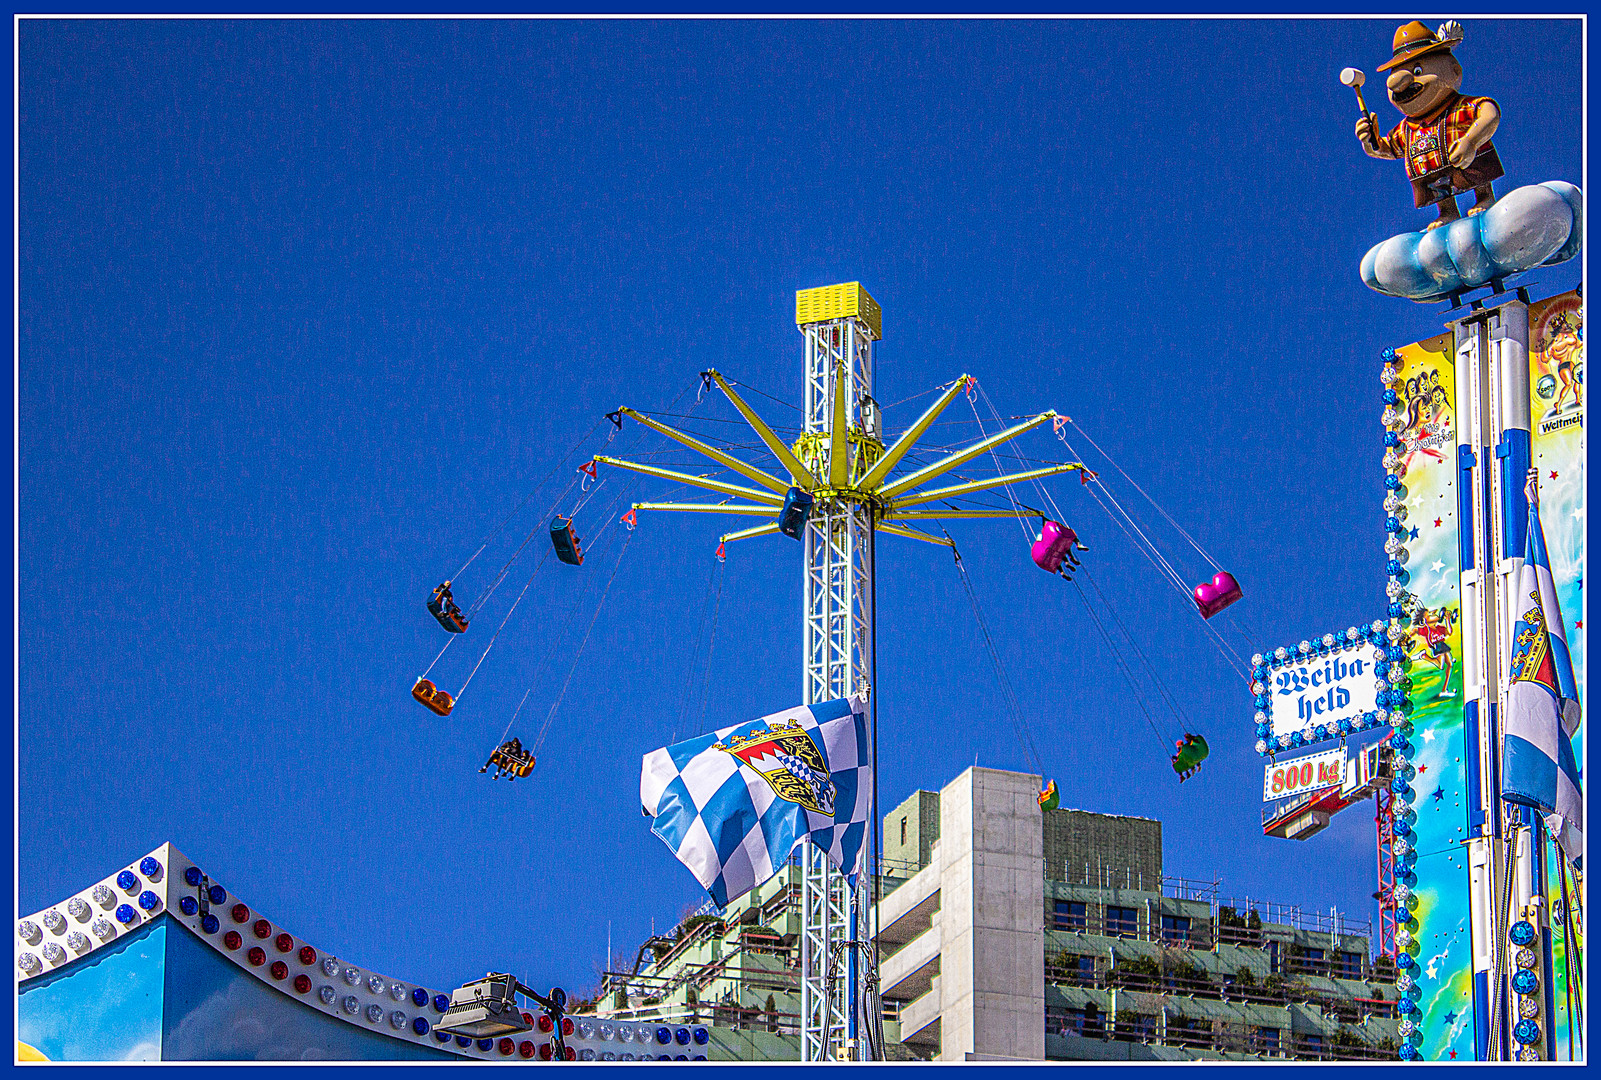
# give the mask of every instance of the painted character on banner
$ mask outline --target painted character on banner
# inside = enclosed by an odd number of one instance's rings
[[[1490,98],[1465,96],[1459,92],[1464,71],[1452,52],[1464,36],[1460,24],[1448,20],[1433,34],[1422,22],[1412,21],[1399,28],[1393,38],[1393,56],[1377,70],[1389,73],[1385,82],[1389,99],[1404,116],[1387,135],[1378,135],[1373,115],[1367,113],[1357,123],[1355,133],[1368,157],[1403,160],[1418,208],[1439,205],[1439,218],[1426,228],[1433,229],[1460,218],[1457,196],[1472,190],[1476,201],[1469,214],[1482,213],[1496,202],[1492,183],[1505,174],[1491,139],[1501,118],[1498,104]]]
[[[1566,313],[1561,313],[1549,323],[1540,349],[1547,363],[1553,368],[1559,388],[1548,415],[1554,416],[1562,412],[1565,405],[1575,411],[1583,409],[1583,348],[1582,333],[1576,321]]]
[[[1446,460],[1438,447],[1447,441],[1443,436],[1448,430],[1443,421],[1450,397],[1438,382],[1439,372],[1433,368],[1422,371],[1405,382],[1407,421],[1401,432],[1406,451],[1405,459],[1409,468],[1414,455],[1422,453],[1438,461]]]
[[[1412,658],[1415,662],[1428,662],[1443,672],[1439,691],[1435,694],[1433,699],[1455,697],[1455,692],[1449,689],[1453,668],[1453,658],[1448,639],[1458,620],[1460,614],[1454,609],[1443,607],[1436,610],[1424,610],[1415,625],[1414,640],[1422,646],[1420,652]]]

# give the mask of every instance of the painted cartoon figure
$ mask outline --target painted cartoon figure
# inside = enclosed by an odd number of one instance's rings
[[[1423,649],[1414,659],[1419,662],[1427,661],[1443,672],[1440,690],[1434,695],[1435,699],[1454,697],[1455,691],[1448,690],[1453,669],[1453,656],[1447,640],[1459,617],[1457,610],[1442,607],[1436,610],[1424,610],[1414,632]]]
[[[1392,59],[1378,67],[1380,72],[1389,72],[1386,83],[1389,99],[1405,116],[1388,135],[1378,136],[1375,116],[1366,113],[1357,123],[1355,133],[1368,157],[1404,160],[1418,209],[1438,204],[1441,216],[1426,228],[1430,230],[1460,218],[1457,196],[1471,190],[1476,198],[1469,215],[1483,212],[1495,203],[1493,182],[1505,174],[1491,140],[1501,116],[1497,103],[1488,97],[1468,97],[1458,92],[1464,71],[1451,50],[1462,41],[1462,29],[1455,21],[1443,23],[1437,35],[1417,20],[1401,26],[1394,35]]]
[[[1582,375],[1582,355],[1583,343],[1579,331],[1565,313],[1557,317],[1548,328],[1549,336],[1542,351],[1553,365],[1560,387],[1548,415],[1556,415],[1563,410],[1565,400],[1571,396],[1573,409],[1581,409],[1583,404]]]

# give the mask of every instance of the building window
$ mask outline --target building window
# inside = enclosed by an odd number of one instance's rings
[[[1156,1034],[1156,1018],[1152,1015],[1126,1013],[1118,1012],[1114,1037],[1123,1041],[1149,1041],[1154,1039]]]
[[[1162,940],[1169,944],[1188,944],[1190,938],[1191,920],[1187,917],[1167,915],[1161,915]]]
[[[1087,908],[1084,902],[1058,900],[1054,902],[1055,928],[1061,930],[1083,930],[1087,928]]]
[[[882,1018],[885,1022],[899,1022],[902,1001],[881,998]]]
[[[1196,1048],[1210,1047],[1212,1039],[1212,1027],[1209,1021],[1187,1017],[1168,1015],[1166,1027],[1166,1044]]]
[[[1315,1057],[1321,1057],[1324,1047],[1324,1037],[1320,1034],[1308,1034],[1301,1037],[1301,1048],[1303,1053]]]
[[[1138,937],[1138,914],[1135,908],[1108,905],[1106,909],[1106,932],[1107,936],[1128,937]]]
[[[1255,1052],[1264,1053],[1277,1052],[1280,1048],[1280,1029],[1269,1027],[1256,1027],[1253,1032],[1252,1047]]]
[[[903,816],[900,820],[900,843],[903,847],[907,842],[907,817]]]
[[[1355,980],[1362,978],[1362,959],[1360,954],[1345,952],[1336,953],[1334,974],[1336,977]]]
[[[1092,1002],[1080,1008],[1048,1007],[1046,1011],[1046,1033],[1068,1036],[1081,1036],[1100,1037],[1104,1032],[1104,1024],[1103,1015]]]

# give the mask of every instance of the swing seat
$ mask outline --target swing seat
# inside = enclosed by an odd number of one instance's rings
[[[1037,797],[1042,811],[1057,809],[1059,805],[1059,793],[1055,781],[1052,779],[1047,781],[1045,787]]]
[[[1208,582],[1203,582],[1195,587],[1193,595],[1203,618],[1208,619],[1244,597],[1242,589],[1232,574],[1226,571],[1220,571]]]
[[[528,777],[535,767],[536,759],[532,753],[524,750],[518,741],[514,740],[503,744],[494,751],[480,772],[486,772],[493,765],[497,770],[492,779],[498,779],[502,776],[506,776],[511,780]]]
[[[454,633],[461,633],[467,629],[468,622],[444,586],[440,586],[427,604],[428,609],[445,630]]]
[[[1171,757],[1171,764],[1181,783],[1195,773],[1210,753],[1205,738],[1192,733],[1186,733],[1185,738],[1176,744],[1177,752]]]
[[[450,694],[436,688],[428,679],[420,678],[414,686],[412,696],[430,710],[441,716],[448,716],[453,707],[454,701]]]
[[[798,487],[791,487],[786,494],[778,521],[778,528],[781,533],[792,538],[798,539],[805,526],[814,503],[813,497]]]
[[[1036,565],[1050,573],[1060,573],[1064,559],[1072,559],[1071,553],[1076,544],[1082,550],[1088,550],[1078,543],[1077,533],[1070,527],[1047,519],[1031,548],[1031,555]]]
[[[557,517],[550,527],[550,535],[557,556],[560,561],[572,565],[581,565],[583,561],[580,540],[573,531],[570,518]]]

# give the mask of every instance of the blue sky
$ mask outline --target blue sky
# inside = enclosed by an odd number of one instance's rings
[[[673,738],[798,703],[800,547],[772,537],[729,546],[708,684],[693,663],[721,518],[642,516],[528,782],[494,784],[476,771],[532,685],[516,730],[528,743],[556,701],[623,534],[615,528],[581,570],[546,562],[448,722],[423,710],[407,692],[444,641],[423,602],[601,415],[621,403],[663,411],[708,367],[790,402],[802,389],[795,289],[860,279],[885,308],[877,398],[896,403],[970,371],[1004,416],[1054,408],[1069,415],[1245,586],[1246,600],[1213,622],[1268,647],[1375,618],[1383,601],[1378,353],[1440,330],[1442,310],[1370,294],[1356,274],[1368,246],[1423,223],[1399,163],[1368,160],[1352,136],[1357,108],[1337,72],[1386,60],[1394,22],[23,22],[20,37],[20,907],[35,911],[169,839],[232,890],[317,946],[394,976],[446,986],[494,969],[584,990],[604,958],[609,924],[620,954],[704,896],[638,814],[639,756]],[[1036,570],[1012,522],[952,525],[1035,740],[1067,806],[1163,819],[1168,872],[1223,880],[1223,892],[1372,917],[1372,819],[1359,807],[1304,845],[1263,838],[1249,697],[1194,615],[1069,477],[1051,491],[1089,545],[1089,567],[1213,754],[1182,787],[1072,588]],[[1027,769],[948,551],[886,536],[879,547],[881,792],[885,808],[974,764]],[[1501,191],[1548,179],[1582,182],[1578,23],[1466,21],[1464,90],[1500,101]],[[470,630],[434,668],[442,687],[457,690],[544,549],[539,535]],[[458,596],[476,596],[566,482],[563,474],[461,576]],[[612,496],[663,497],[668,485],[615,480],[578,517],[587,537]],[[697,429],[741,441],[726,402],[707,399]],[[1209,568],[1170,530],[1158,542],[1193,581]],[[1537,297],[1577,284],[1575,263],[1529,276]],[[631,425],[611,449],[642,454],[666,449]],[[940,436],[952,444],[975,430],[961,401]],[[1017,452],[1049,459],[1061,448],[1037,432]],[[759,395],[757,408],[782,425],[796,414]],[[916,401],[888,411],[892,431],[916,418]],[[1377,90],[1366,96],[1388,127],[1398,115]]]

